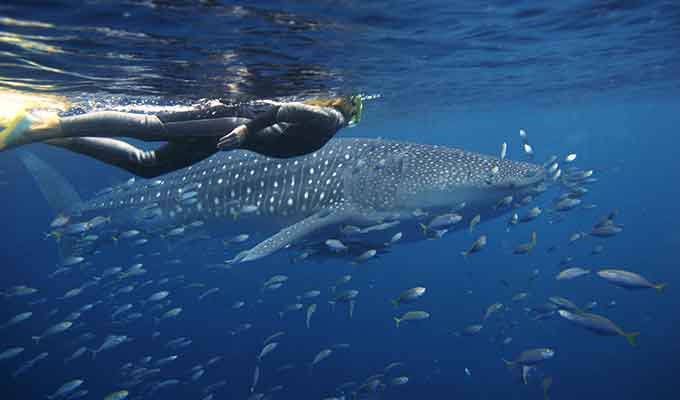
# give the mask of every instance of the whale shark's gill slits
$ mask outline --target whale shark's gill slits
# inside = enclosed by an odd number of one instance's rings
[[[401,184],[401,179],[403,175],[404,162],[402,154],[391,154],[389,146],[382,145],[368,157],[362,157],[351,163],[344,175],[345,192],[350,202],[364,208],[379,210],[386,210],[395,207]]]
[[[296,187],[295,191],[296,195],[294,201],[296,205],[295,208],[303,213],[307,211],[308,207],[307,205],[309,196],[308,187],[307,183],[305,179],[305,172],[303,168],[298,168],[293,173],[296,178]]]
[[[279,182],[284,165],[282,161],[278,160],[273,166],[269,176],[264,179],[263,195],[262,203],[260,210],[264,213],[270,215],[275,214],[280,189]]]
[[[238,198],[241,206],[248,206],[255,205],[257,198],[257,189],[254,184],[256,177],[256,166],[251,162],[246,162],[239,164],[240,168],[237,183],[239,195]]]
[[[314,194],[311,205],[312,208],[326,207],[335,203],[342,199],[342,181],[337,171],[343,167],[343,163],[348,163],[353,157],[354,147],[352,141],[343,148],[329,149],[325,149],[318,152],[311,158],[314,160],[314,174],[311,174],[311,168],[309,179],[312,183]],[[311,191],[312,187],[307,188]]]
[[[214,177],[210,185],[210,190],[206,201],[214,216],[219,217],[225,215],[225,208],[227,203],[226,198],[226,188],[230,185],[226,178],[227,175],[226,170],[226,162],[217,162],[215,168]]]
[[[288,176],[290,172],[290,168],[285,168],[276,183],[277,188],[276,199],[274,213],[286,216],[288,214],[284,206],[285,204],[286,190],[288,182]]]
[[[330,166],[330,175],[327,179],[331,182],[329,185],[331,188],[331,195],[333,200],[333,204],[339,203],[344,200],[344,192],[342,174],[342,168],[339,161],[340,154],[332,149],[327,150],[327,154],[328,153],[326,162],[328,162]]]
[[[290,212],[294,212],[298,209],[299,205],[298,197],[299,193],[299,177],[295,169],[290,169],[290,175],[289,180],[286,186],[285,192],[286,200],[286,209]]]
[[[208,173],[209,177],[205,183],[205,189],[201,194],[200,199],[202,203],[212,215],[218,216],[218,210],[214,202],[218,192],[218,188],[217,183],[219,171],[217,167],[211,163]]]
[[[305,169],[308,186],[308,191],[310,192],[309,207],[313,209],[318,206],[319,202],[320,191],[323,191],[323,188],[320,188],[318,183],[319,181],[317,176],[315,176],[315,173],[318,172],[315,165],[310,163],[310,165],[307,165]]]

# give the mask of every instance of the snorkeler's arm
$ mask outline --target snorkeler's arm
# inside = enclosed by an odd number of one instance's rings
[[[280,123],[294,124],[333,128],[344,125],[344,119],[340,113],[332,108],[313,106],[297,102],[292,102],[276,106],[247,123],[246,127],[250,133],[258,132],[271,126]]]
[[[257,132],[277,123],[277,115],[281,106],[274,106],[269,110],[259,115],[255,118],[245,124],[248,132]]]
[[[284,123],[296,124],[334,128],[345,125],[344,119],[341,113],[333,108],[314,106],[296,102],[292,102],[280,106],[277,115],[277,122]]]
[[[267,155],[294,154],[298,155],[306,153],[324,143],[337,132],[337,130],[346,124],[341,113],[332,108],[312,106],[301,103],[287,103],[275,107],[257,117],[251,121],[234,129],[219,140],[218,145],[219,150],[229,150],[240,147],[257,151]],[[306,146],[300,141],[309,142]]]

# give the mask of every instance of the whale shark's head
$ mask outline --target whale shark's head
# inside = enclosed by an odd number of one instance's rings
[[[464,202],[471,208],[493,207],[501,199],[507,196],[520,197],[532,192],[545,179],[545,172],[542,167],[531,163],[503,160],[493,157],[451,148],[430,146],[420,147],[409,153],[405,166],[397,198],[397,205],[407,208],[431,208],[455,206]]]
[[[494,157],[446,147],[387,142],[377,151],[373,151],[357,164],[351,176],[352,185],[349,189],[351,199],[377,210],[424,209],[454,207],[464,202],[473,209],[492,208],[501,199],[507,196],[512,196],[516,199],[530,194],[534,194],[545,179],[546,173],[542,167],[532,163],[503,160]]]

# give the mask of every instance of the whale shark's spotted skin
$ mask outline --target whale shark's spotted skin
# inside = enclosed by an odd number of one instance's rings
[[[467,210],[487,216],[496,214],[493,206],[504,196],[529,192],[542,180],[545,173],[541,167],[530,163],[510,161],[453,148],[369,139],[334,139],[316,153],[292,159],[273,159],[243,151],[219,153],[209,159],[190,167],[155,180],[122,185],[79,206],[77,210],[83,220],[94,215],[111,216],[113,225],[122,230],[138,227],[149,230],[158,231],[200,220],[216,227],[225,235],[236,233],[259,233],[265,237],[279,232],[279,244],[267,247],[266,255],[331,225],[356,221],[376,221],[388,215],[404,218],[417,208],[435,213],[465,202]]]

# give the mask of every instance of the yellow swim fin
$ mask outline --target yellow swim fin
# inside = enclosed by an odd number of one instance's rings
[[[31,122],[28,114],[23,110],[11,119],[6,127],[0,133],[0,151],[10,146],[23,136],[31,127]]]

